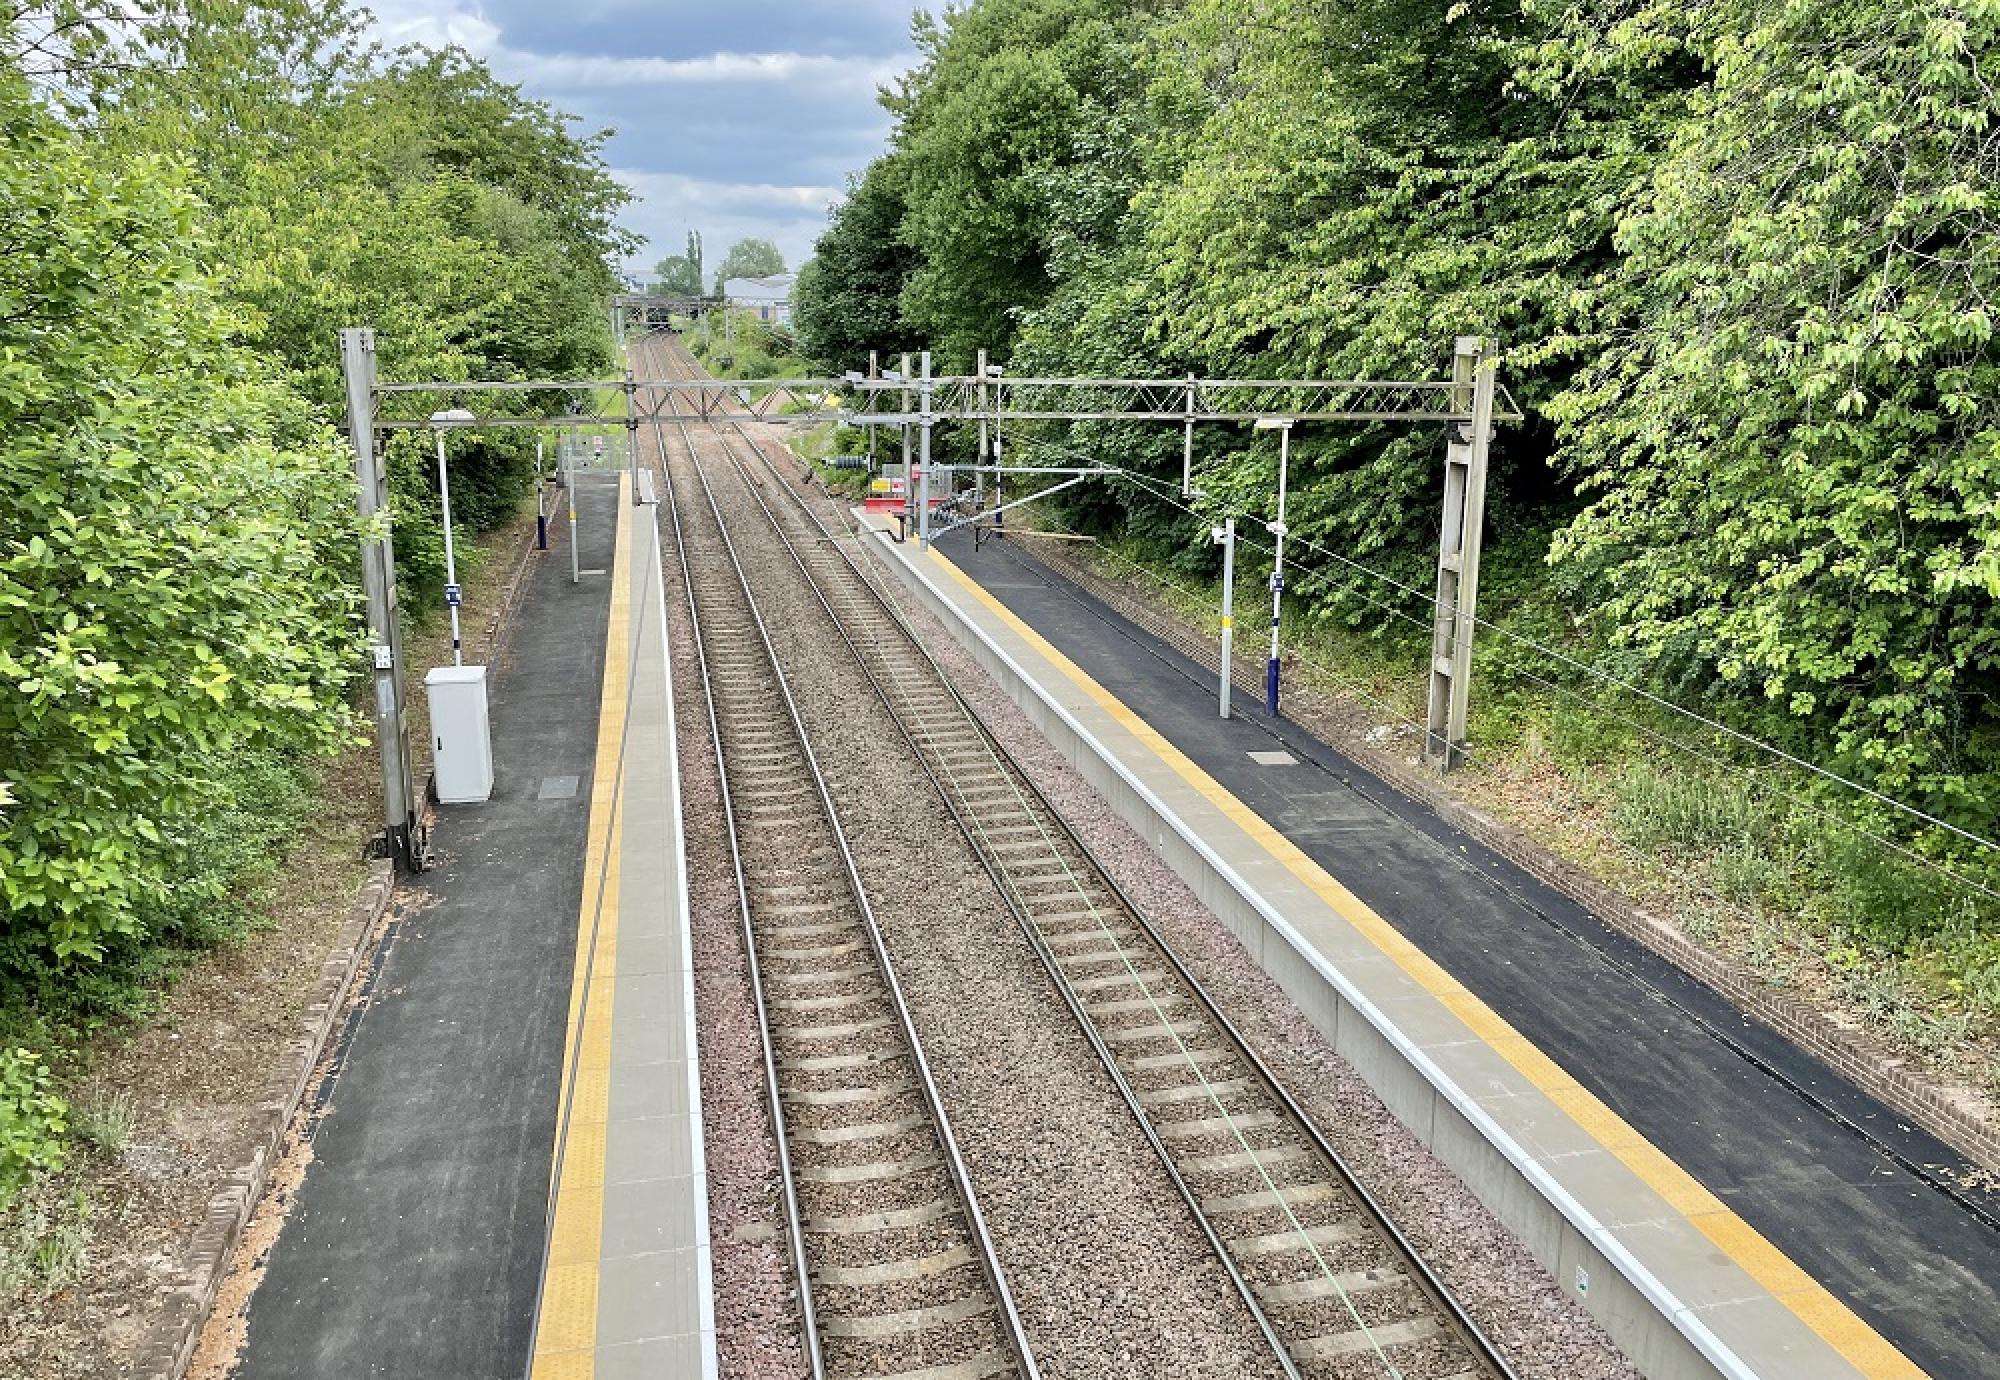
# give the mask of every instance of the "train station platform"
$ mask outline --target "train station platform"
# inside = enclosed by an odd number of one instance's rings
[[[657,507],[646,484],[635,501],[627,478],[621,479],[619,537],[613,562],[581,888],[550,1182],[547,1247],[535,1312],[530,1375],[533,1380],[621,1380],[639,1376],[715,1377],[717,1366],[688,893]]]
[[[955,634],[1123,817],[1181,874],[1350,1063],[1655,1380],[1719,1376],[1789,1380],[2000,1375],[2000,1203],[1990,1191],[1934,1185],[1971,1165],[1704,987],[1296,726],[1238,697],[1235,718],[1218,718],[1214,676],[1033,559],[1020,541],[897,544],[867,515],[879,538],[866,544]]]
[[[243,1380],[382,1375],[516,1380],[528,1373],[560,1377],[714,1373],[692,1005],[655,509],[634,504],[624,475],[577,475],[577,581],[560,541],[529,560],[506,639],[489,668],[494,785],[488,801],[438,808],[431,870],[407,880],[321,1089],[302,1180],[249,1304],[246,1337],[234,1374]]]

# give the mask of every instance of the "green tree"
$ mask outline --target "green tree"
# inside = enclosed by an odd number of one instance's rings
[[[894,181],[894,165],[881,161],[850,187],[848,197],[831,211],[828,228],[817,241],[813,259],[801,268],[794,294],[794,322],[805,354],[824,368],[844,370],[864,365],[871,349],[885,356],[912,347],[914,338],[900,320],[900,295],[920,260],[914,250],[897,239],[905,208]]]
[[[760,278],[783,274],[787,269],[780,251],[771,240],[751,237],[739,240],[732,245],[717,270],[717,286],[735,278]]]
[[[702,273],[699,258],[688,254],[664,256],[655,266],[652,291],[657,294],[675,296],[697,296],[703,294]]]
[[[214,235],[204,239],[209,267],[247,311],[246,332],[293,371],[310,397],[334,416],[342,401],[335,327],[346,322],[376,327],[385,378],[584,377],[608,367],[611,352],[601,304],[613,285],[609,266],[635,243],[614,222],[628,196],[602,164],[602,134],[578,135],[562,113],[522,95],[463,52],[410,50],[384,58],[365,45],[351,12],[338,0],[211,0],[203,5],[162,10],[97,74],[84,121],[112,158],[150,153],[187,157]],[[464,440],[454,513],[474,530],[503,518],[532,481],[532,444],[522,437],[483,435]],[[389,453],[396,480],[395,533],[404,573],[420,597],[441,578],[441,539],[433,475],[416,445],[398,444]]]
[[[1060,175],[1102,152],[1092,134],[1115,108],[1138,91],[1133,45],[1154,9],[1093,0],[988,0],[915,26],[923,63],[884,101],[898,120],[891,151],[906,209],[901,236],[922,258],[905,287],[902,313],[955,367],[965,365],[982,346],[1003,357],[1011,347],[1018,312],[1040,305],[1052,288],[1051,248],[1071,216]]]
[[[657,263],[654,270],[655,278],[652,289],[656,293],[664,295],[687,296],[700,296],[706,292],[703,269],[701,239],[698,231],[689,230],[686,249],[683,254],[666,256]]]
[[[1990,403],[2000,386],[1991,303],[2000,291],[2000,260],[1991,251],[1996,195],[1991,162],[1995,104],[1987,76],[2000,59],[2000,5],[1935,3],[1756,4],[1724,0],[1695,8],[1639,5],[1603,38],[1608,51],[1696,50],[1715,73],[1619,234],[1618,282],[1641,323],[1596,356],[1576,387],[1552,406],[1593,505],[1557,542],[1555,557],[1600,595],[1599,627],[1611,641],[1639,649],[1664,677],[1718,677],[1770,706],[1773,732],[1788,718],[1815,724],[1838,765],[1967,821],[1990,821],[2000,732],[1992,707],[2000,693],[2000,428]]]
[[[203,218],[176,165],[151,155],[115,162],[37,105],[17,72],[0,70],[0,227],[0,299],[15,304],[0,326],[0,466],[8,475],[7,521],[0,529],[0,768],[19,803],[0,818],[0,988],[39,968],[86,963],[138,940],[189,882],[181,867],[186,822],[212,792],[212,762],[259,749],[302,753],[334,746],[349,723],[342,696],[356,636],[348,472],[334,434],[239,337],[245,323],[206,271]]]
[[[295,788],[292,766],[351,732],[344,694],[356,647],[351,471],[330,425],[341,408],[335,328],[375,325],[389,378],[576,376],[609,360],[601,307],[613,262],[633,243],[614,223],[626,195],[602,165],[601,142],[457,52],[380,54],[365,42],[356,12],[337,0],[208,0],[196,6],[145,6],[101,24],[61,25],[29,46],[16,23],[0,23],[0,455],[10,493],[0,524],[0,781],[0,1027],[34,1031],[23,1004],[50,1000],[79,1020],[126,998],[112,972],[139,973],[161,945],[221,934],[222,896],[253,859],[232,812]],[[455,451],[454,508],[469,527],[501,521],[528,481],[527,443],[470,436]],[[437,576],[438,513],[421,445],[391,446],[398,558],[415,595]]]

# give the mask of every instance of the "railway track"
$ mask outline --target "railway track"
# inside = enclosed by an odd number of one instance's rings
[[[700,465],[672,466],[664,495],[687,594],[717,760],[731,860],[763,1050],[807,1360],[814,1377],[895,1376],[916,1380],[1036,1379],[1038,1372],[840,820],[737,551]]]
[[[715,492],[733,484],[730,512],[774,538],[752,545],[802,578],[860,665],[943,798],[1248,1306],[1285,1373],[1310,1380],[1382,1377],[1410,1380],[1501,1380],[1512,1372],[1185,965],[956,692],[852,547],[856,538],[828,527],[747,427],[724,428],[727,463],[704,477]],[[697,367],[676,340],[668,346],[682,372]]]

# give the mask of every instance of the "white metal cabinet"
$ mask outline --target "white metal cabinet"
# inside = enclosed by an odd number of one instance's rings
[[[436,794],[441,804],[484,802],[489,799],[494,782],[485,666],[454,666],[431,669],[426,678],[432,730]]]

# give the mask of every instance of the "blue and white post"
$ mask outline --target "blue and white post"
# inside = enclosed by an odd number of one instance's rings
[[[536,547],[538,551],[545,551],[547,546],[548,518],[546,508],[546,491],[544,475],[544,442],[538,438],[536,444],[536,463],[535,482],[537,502],[537,524]]]
[[[1271,578],[1272,600],[1266,682],[1266,709],[1273,718],[1279,713],[1280,671],[1279,625],[1282,604],[1284,543],[1287,530],[1285,522],[1290,434],[1295,421],[1291,418],[1265,418],[1254,423],[1255,429],[1279,431],[1281,445],[1276,518],[1267,528],[1275,538],[1274,566]]]

